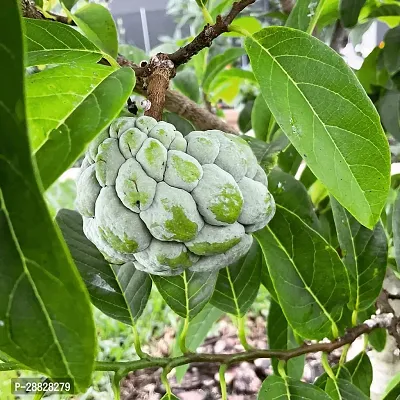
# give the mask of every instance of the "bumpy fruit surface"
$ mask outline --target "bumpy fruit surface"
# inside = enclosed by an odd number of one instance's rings
[[[213,130],[203,132],[193,131],[185,137],[171,124],[157,121],[150,117],[127,117],[118,119],[89,145],[77,183],[77,194],[76,207],[83,217],[85,234],[105,256],[109,262],[117,264],[133,261],[137,269],[153,274],[170,276],[182,273],[185,268],[194,271],[213,271],[227,266],[245,254],[249,249],[253,240],[251,233],[264,227],[274,215],[275,203],[267,188],[267,177],[247,143],[237,136]]]

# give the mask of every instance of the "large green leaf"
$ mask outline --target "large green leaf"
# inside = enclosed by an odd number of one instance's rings
[[[268,27],[246,40],[245,46],[250,58],[253,70],[265,99],[277,122],[305,160],[312,171],[338,200],[345,207],[365,226],[372,228],[378,220],[389,190],[390,172],[390,158],[388,144],[380,123],[378,114],[354,74],[339,55],[317,39],[300,31],[284,27]]]
[[[385,391],[384,396],[382,400],[398,400],[398,396],[400,395],[400,373],[397,373],[389,383]]]
[[[290,378],[284,379],[279,376],[273,375],[267,378],[263,383],[257,398],[259,400],[295,400],[299,399],[306,400],[331,400],[329,396],[323,392],[320,388],[304,382]]]
[[[277,204],[276,214],[268,226],[255,234],[262,248],[268,269],[282,309],[288,322],[297,334],[308,339],[321,339],[325,337],[337,336],[339,332],[337,325],[342,316],[343,306],[349,299],[349,286],[347,272],[336,252],[323,237],[310,227],[295,214],[281,205]]]
[[[385,4],[384,2],[382,3],[376,3],[368,16],[368,18],[376,18],[388,16],[400,16],[400,5],[396,3],[391,3]]]
[[[83,63],[95,63],[102,58],[102,53],[95,45],[82,35],[78,31],[67,25],[53,21],[29,19],[25,18],[25,33],[27,48],[26,66],[36,65],[59,64],[63,64],[72,62]]]
[[[297,0],[295,3],[293,8],[287,20],[286,21],[285,26],[292,28],[298,29],[304,31],[306,31],[308,27],[311,20],[312,13],[310,9],[312,5],[311,6],[312,1],[308,0]]]
[[[28,102],[28,109],[31,120],[31,133],[32,141],[37,143],[35,154],[43,185],[46,189],[77,159],[94,137],[108,126],[118,115],[132,91],[135,81],[134,74],[130,68],[122,68],[113,72],[111,68],[99,65],[77,67],[64,65],[50,69],[32,76],[37,78],[33,79],[28,87]],[[64,89],[66,94],[59,95]]]
[[[91,96],[95,88],[103,82],[108,76],[114,72],[114,69],[106,66],[94,64],[94,65],[87,64],[83,66],[73,65],[63,65],[45,70],[42,72],[30,75],[27,79],[27,106],[31,144],[34,151],[37,151],[47,140],[51,131],[55,129],[62,128],[67,118],[77,110],[85,99]]]
[[[132,45],[124,44],[120,44],[119,47],[118,52],[126,58],[131,61],[139,65],[141,61],[148,60],[149,56],[146,53],[146,52],[139,48]]]
[[[268,291],[271,297],[274,301],[278,303],[279,301],[269,273],[268,268],[266,264],[264,257],[262,261],[261,274],[261,283]]]
[[[256,157],[260,166],[266,171],[269,172],[277,163],[279,154],[285,151],[285,149],[289,146],[289,142],[286,136],[283,133],[280,135],[270,143],[266,143],[266,142],[250,136],[242,135],[241,137],[248,142],[248,143]]]
[[[368,400],[369,398],[359,389],[349,381],[344,379],[339,378],[335,382],[330,378],[328,378],[325,389],[325,392],[329,395],[332,400]]]
[[[116,58],[118,54],[118,38],[116,26],[112,16],[109,10],[100,4],[91,3],[80,8],[73,14],[71,16],[74,21],[77,25],[90,40],[106,53],[110,55],[114,58]]]
[[[350,373],[345,366],[341,366],[340,370],[338,365],[335,365],[332,369],[332,370],[336,377],[342,379],[346,380],[350,382],[352,381],[352,378]],[[327,373],[325,372],[317,378],[314,382],[314,384],[324,390],[328,381],[329,377]]]
[[[241,110],[238,117],[238,124],[240,131],[245,133],[249,131],[252,128],[251,123],[251,115],[254,102],[253,100],[249,100],[244,103],[244,107]]]
[[[175,313],[184,318],[192,319],[200,312],[210,299],[214,290],[218,273],[202,272],[200,273],[196,272],[184,271],[181,275],[169,277],[155,275],[151,275],[152,279],[163,298]]]
[[[163,115],[163,121],[169,122],[175,126],[176,130],[180,132],[185,136],[191,132],[195,130],[195,128],[192,124],[191,122],[177,114],[172,112],[164,112]]]
[[[397,266],[397,270],[400,271],[400,190],[397,194],[395,203],[394,204],[393,214],[392,221],[393,237],[393,241],[395,252],[395,257]]]
[[[211,84],[221,70],[223,70],[226,66],[234,61],[239,57],[245,54],[245,51],[241,48],[232,48],[227,50],[222,54],[217,55],[210,60],[207,66],[206,70],[204,74],[202,86],[204,92],[209,93],[210,88]]]
[[[62,2],[69,11],[78,1],[79,0],[62,0]]]
[[[362,66],[356,73],[359,80],[362,85],[368,94],[373,92],[373,86],[377,86],[379,84],[378,82],[377,65],[381,50],[378,46],[364,59]]]
[[[385,328],[378,328],[374,330],[368,335],[369,342],[372,346],[377,352],[380,352],[384,350],[386,344],[387,332]]]
[[[359,355],[339,368],[339,365],[334,366],[332,369],[336,377],[342,380],[345,380],[351,383],[359,389],[363,393],[369,397],[370,393],[370,387],[372,383],[372,366],[368,356],[365,352],[361,352]],[[322,389],[326,388],[329,377],[327,373],[325,372],[317,378],[314,384]],[[331,381],[328,386],[328,390],[332,390],[337,396],[338,388],[329,388],[334,383]]]
[[[267,327],[269,349],[275,349],[288,350],[299,346],[295,338],[292,330],[289,326],[285,317],[279,304],[274,301],[271,301],[268,316]],[[286,373],[292,378],[297,379],[301,379],[303,375],[305,356],[304,355],[287,360],[289,361],[285,364]],[[272,360],[272,366],[275,374],[279,375],[278,366],[278,360],[274,358]]]
[[[223,311],[236,315],[238,317],[244,316],[256,298],[260,286],[261,270],[261,266],[262,262],[260,249],[258,243],[254,240],[252,246],[247,254],[231,265],[219,271],[218,277],[214,293],[211,299],[211,303]]]
[[[242,17],[237,18],[231,23],[234,25],[243,29],[251,34],[252,34],[262,29],[262,25],[258,18],[250,16],[244,16]],[[229,32],[224,34],[226,36],[232,36],[241,37],[242,35],[241,33],[235,32]]]
[[[199,87],[196,75],[193,69],[185,68],[184,70],[177,73],[172,82],[173,82],[175,88],[195,102],[199,102],[200,94]]]
[[[188,350],[195,352],[197,348],[201,345],[209,332],[213,324],[221,318],[224,314],[224,312],[208,303],[189,323],[189,326],[187,331],[185,344]],[[188,364],[177,367],[175,370],[175,376],[178,382],[182,380],[189,366]],[[174,345],[173,356],[177,356],[182,354],[179,344],[179,340],[176,340]],[[180,329],[176,336],[178,338],[184,324],[183,320]]]
[[[24,93],[24,78],[22,24],[17,1],[7,0],[0,15],[0,58],[2,62],[2,72],[0,79],[0,237],[0,351],[29,368],[53,377],[68,377],[74,380],[77,391],[83,391],[90,384],[96,348],[95,328],[88,295],[59,232],[54,225],[46,206],[31,157],[27,132]]]
[[[143,311],[150,294],[152,283],[149,275],[141,271],[136,270],[131,262],[120,266],[116,265],[112,266],[107,262],[99,251],[86,237],[83,232],[83,224],[81,215],[75,211],[64,209],[58,212],[56,219],[73,258],[91,297],[92,303],[99,309],[107,315],[129,325],[139,318]]]
[[[362,8],[366,2],[366,0],[340,0],[340,18],[344,27],[349,28],[354,26],[357,24],[359,15]]]
[[[268,133],[272,115],[261,93],[256,98],[253,105],[251,117],[252,128],[254,132],[256,138],[265,141]]]
[[[268,176],[268,187],[276,202],[290,210],[294,213],[305,223],[315,230],[319,232],[321,231],[321,227],[310,198],[306,189],[302,183],[297,180],[291,175],[280,170],[280,169],[274,168]]]
[[[333,211],[334,219],[339,241],[343,256],[343,261],[349,273],[351,293],[351,300],[350,304],[351,308],[357,312],[369,308],[375,301],[381,290],[386,271],[388,250],[386,234],[380,221],[373,230],[369,230],[360,224],[331,196],[331,204]]]
[[[396,90],[387,90],[383,96],[379,100],[378,107],[381,117],[382,123],[386,131],[392,135],[398,140],[400,140],[400,92]]]
[[[387,32],[384,39],[385,45],[383,52],[383,57],[385,66],[391,75],[393,75],[400,70],[400,59],[399,55],[400,49],[400,25],[392,29]]]
[[[371,362],[366,352],[362,352],[350,361],[344,364],[350,373],[352,378],[352,383],[362,391],[366,396],[370,397],[370,387],[372,383],[373,373]]]

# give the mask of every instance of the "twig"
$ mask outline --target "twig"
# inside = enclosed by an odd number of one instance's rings
[[[172,369],[179,366],[196,362],[201,363],[205,362],[210,363],[216,363],[229,365],[246,361],[250,361],[261,358],[275,358],[284,361],[309,353],[324,352],[329,353],[347,344],[353,343],[359,336],[369,333],[375,329],[381,327],[388,329],[393,323],[393,319],[397,325],[397,319],[387,315],[382,314],[374,319],[350,329],[341,337],[331,342],[323,342],[311,344],[304,344],[297,348],[286,350],[272,350],[256,349],[234,354],[221,354],[189,353],[183,356],[168,358],[159,358],[151,357],[139,360],[122,362],[97,362],[94,368],[98,371],[113,371],[118,372],[121,376],[126,375],[130,372],[147,368],[158,367],[164,368],[168,366]],[[0,363],[0,371],[26,369],[23,365],[15,363]]]
[[[391,314],[395,315],[395,311],[389,302],[390,295],[387,291],[383,289],[378,298],[376,304],[377,313]],[[387,328],[389,334],[395,338],[397,346],[400,350],[400,322],[398,318],[393,318],[390,325]]]
[[[174,64],[175,68],[187,62],[195,55],[206,47],[210,47],[214,39],[215,39],[222,34],[229,31],[229,26],[240,12],[244,10],[247,7],[255,2],[255,0],[240,0],[240,1],[233,3],[231,10],[225,17],[217,16],[215,25],[211,25],[207,24],[201,32],[188,44],[182,47],[173,53],[167,55]]]

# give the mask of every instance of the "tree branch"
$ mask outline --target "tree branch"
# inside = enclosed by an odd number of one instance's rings
[[[169,358],[161,358],[151,357],[139,360],[122,362],[97,362],[94,368],[98,371],[115,371],[121,376],[125,375],[132,371],[153,367],[172,368],[196,362],[198,363],[207,362],[217,363],[229,365],[245,361],[250,361],[261,358],[274,358],[285,361],[309,353],[324,352],[329,353],[347,344],[351,344],[359,337],[364,334],[368,334],[375,329],[380,327],[388,329],[395,323],[399,321],[390,313],[388,314],[382,314],[362,324],[348,330],[345,335],[331,342],[322,342],[311,344],[305,344],[299,347],[288,350],[270,350],[256,349],[234,354],[219,354],[191,353],[177,357]],[[26,369],[23,365],[11,362],[0,363],[0,371],[7,371],[11,370]]]
[[[391,314],[395,315],[395,311],[389,302],[390,295],[384,288],[380,294],[376,302],[377,313]],[[390,324],[387,328],[389,334],[395,338],[397,346],[400,350],[400,322],[398,318],[393,318]]]
[[[192,122],[196,129],[201,130],[208,130],[217,129],[228,133],[239,134],[236,130],[214,114],[210,112],[206,109],[200,106],[179,92],[172,90],[167,90],[165,96],[165,109],[178,115]],[[140,67],[119,54],[117,61],[120,66],[129,67],[134,70],[137,78],[136,85],[134,91],[142,95],[147,96],[147,91],[148,71],[149,66]]]
[[[215,39],[222,34],[229,31],[229,26],[240,12],[244,10],[248,6],[254,3],[256,0],[242,0],[237,2],[233,3],[231,10],[225,17],[218,15],[216,19],[216,23],[212,25],[207,24],[201,32],[190,43],[183,47],[182,47],[175,52],[167,55],[174,64],[175,68],[187,62],[195,55],[206,47],[210,47],[214,39]]]

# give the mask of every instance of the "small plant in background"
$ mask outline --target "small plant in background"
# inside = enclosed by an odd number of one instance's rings
[[[227,400],[231,389],[229,374],[240,362],[271,359],[271,365],[258,393],[258,399],[396,399],[400,394],[400,378],[390,368],[399,361],[400,336],[396,302],[399,296],[400,212],[398,168],[399,115],[399,3],[394,1],[304,0],[275,4],[265,13],[255,0],[174,2],[170,11],[179,15],[181,5],[191,9],[185,17],[196,22],[189,38],[178,38],[172,52],[156,51],[150,56],[127,44],[119,44],[116,26],[108,9],[101,4],[72,1],[6,0],[0,15],[0,55],[2,63],[0,106],[0,381],[17,377],[20,370],[28,380],[45,375],[47,383],[62,378],[73,382],[73,391],[62,396],[84,398],[126,398],[125,383],[130,379],[140,385],[136,372],[161,370],[162,386],[153,386],[154,398],[177,399],[179,384],[190,364],[217,366],[220,389],[216,396]],[[338,54],[349,40],[376,19],[390,26],[383,41],[367,57],[358,71],[353,71]],[[239,346],[227,352],[201,347],[208,334],[225,324],[227,314],[234,320]],[[255,320],[254,314],[266,318],[268,346],[250,336],[245,323]],[[320,352],[323,372],[317,379],[305,378],[305,357]],[[240,110],[237,126],[226,124],[227,106]],[[8,386],[0,385],[1,398],[13,398]],[[161,335],[168,336],[162,348],[155,345]],[[35,394],[35,399],[52,394],[46,389]],[[356,343],[362,343],[358,353],[351,356]]]

